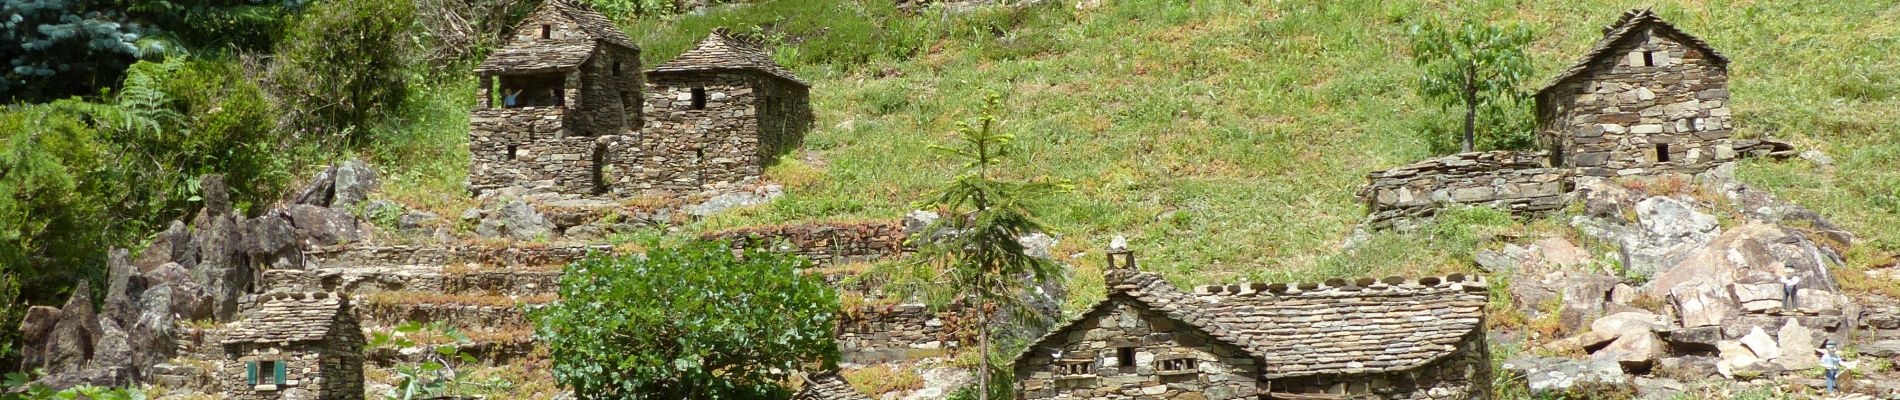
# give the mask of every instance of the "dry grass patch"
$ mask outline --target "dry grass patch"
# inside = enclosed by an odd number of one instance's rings
[[[841,371],[840,375],[848,381],[852,387],[863,393],[875,397],[894,392],[921,389],[924,384],[923,379],[912,370],[908,369],[893,368],[887,365],[879,365],[858,369],[852,369]]]

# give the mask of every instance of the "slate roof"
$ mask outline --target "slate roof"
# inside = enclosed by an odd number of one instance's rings
[[[848,382],[834,372],[805,377],[804,387],[794,396],[794,400],[871,400],[871,398],[851,387]]]
[[[737,38],[724,28],[718,28],[694,48],[667,62],[653,69],[650,73],[684,72],[729,70],[747,70],[761,72],[791,81],[803,86],[809,86],[809,84],[778,64],[757,44],[751,41]]]
[[[551,9],[573,20],[587,38],[580,40],[535,40],[510,42],[494,52],[475,68],[475,72],[540,72],[558,70],[571,70],[583,63],[592,55],[598,44],[603,42],[638,50],[637,44],[607,18],[590,6],[569,0],[552,0],[543,4],[544,8]]]
[[[1704,41],[1679,29],[1647,9],[1634,9],[1624,13],[1616,22],[1605,28],[1604,36],[1585,55],[1579,62],[1569,67],[1552,79],[1536,94],[1540,97],[1552,88],[1589,71],[1592,64],[1605,57],[1615,56],[1611,52],[1625,39],[1644,31],[1643,27],[1647,26],[1669,35],[1686,45],[1696,49],[1713,61],[1716,66],[1726,69],[1729,59],[1717,51]]]
[[[1141,302],[1175,320],[1195,326],[1221,342],[1245,350],[1264,363],[1266,379],[1328,374],[1354,374],[1409,370],[1430,363],[1456,352],[1458,343],[1482,328],[1485,280],[1458,275],[1409,281],[1395,277],[1382,280],[1362,279],[1352,282],[1336,279],[1325,284],[1254,284],[1203,287],[1192,294],[1181,292],[1151,273],[1110,271],[1110,299],[1091,307],[1090,313],[1060,325],[1016,357],[1017,362],[1046,341],[1064,334],[1121,295]]]
[[[248,343],[273,343],[321,341],[331,332],[339,316],[347,313],[348,300],[338,294],[326,292],[275,292],[262,296],[246,318],[235,322],[228,326],[224,344]]]

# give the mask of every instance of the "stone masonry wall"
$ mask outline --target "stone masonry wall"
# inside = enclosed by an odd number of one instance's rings
[[[1707,56],[1669,34],[1652,29],[1646,34],[1633,35],[1612,49],[1617,57],[1605,57],[1589,67],[1590,72],[1549,89],[1549,99],[1540,99],[1539,127],[1554,148],[1553,164],[1578,168],[1579,174],[1591,176],[1618,176],[1699,172],[1736,156],[1728,141],[1732,128],[1726,72]]]
[[[643,179],[639,180],[641,188],[686,191],[739,182],[749,177],[759,177],[763,172],[756,79],[740,73],[668,73],[649,76],[646,123],[639,140],[642,154],[638,158]],[[704,108],[694,109],[692,100],[695,87],[705,92]]]
[[[892,306],[865,306],[851,312],[841,313],[836,337],[845,362],[864,364],[907,360],[942,354],[945,349],[956,347],[959,339],[955,336],[962,320],[956,312],[933,313],[922,304],[903,304]]]
[[[614,46],[599,45],[586,63],[580,66],[577,97],[569,97],[569,133],[579,136],[631,135],[639,130],[642,123],[642,90],[643,82],[638,53]]]
[[[1430,159],[1409,165],[1367,174],[1369,184],[1358,192],[1359,199],[1367,204],[1372,227],[1384,228],[1403,218],[1428,217],[1444,206],[1453,204],[1486,205],[1521,214],[1556,210],[1564,206],[1563,195],[1569,191],[1569,174],[1566,169],[1543,167],[1541,153],[1496,151],[1466,153]]]
[[[602,165],[605,147],[617,140],[616,136],[593,137],[579,136],[568,137],[563,131],[563,120],[569,111],[561,107],[531,107],[511,109],[478,109],[471,116],[471,158],[470,183],[477,188],[485,189],[511,185],[530,187],[553,187],[564,193],[592,194],[599,188],[600,171],[595,166]]]
[[[759,112],[757,116],[761,137],[758,157],[767,165],[772,164],[776,157],[788,153],[802,145],[804,136],[811,128],[815,117],[810,105],[808,87],[781,79],[759,79]]]
[[[713,233],[705,236],[706,240],[731,242],[735,246],[742,246],[749,243],[786,246],[778,249],[801,256],[821,266],[872,261],[901,255],[908,251],[904,245],[906,234],[902,225],[894,221],[839,224],[792,225],[746,228]]]
[[[1460,344],[1457,353],[1427,365],[1409,371],[1366,375],[1323,375],[1271,380],[1272,390],[1277,393],[1325,394],[1345,396],[1349,398],[1379,399],[1436,400],[1487,398],[1490,373],[1490,366],[1481,331],[1473,333]]]
[[[1073,330],[1059,340],[1061,351],[1059,356],[1041,348],[1033,349],[1015,365],[1019,399],[1176,399],[1195,398],[1213,400],[1252,398],[1257,394],[1256,378],[1259,374],[1255,359],[1240,349],[1222,345],[1199,331],[1176,323],[1164,315],[1126,301],[1119,301],[1116,307],[1099,309],[1104,315],[1083,317],[1099,323]],[[1181,371],[1161,371],[1164,360],[1193,359],[1198,365],[1194,368]],[[1120,366],[1120,347],[1133,347],[1132,366]],[[1067,363],[1085,366],[1066,367]]]

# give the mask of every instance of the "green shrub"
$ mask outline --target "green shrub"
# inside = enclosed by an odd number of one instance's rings
[[[642,255],[613,256],[595,254],[567,266],[561,281],[560,300],[530,314],[536,325],[536,337],[550,345],[553,377],[581,398],[604,399],[653,398],[785,398],[790,395],[777,383],[806,368],[834,369],[840,355],[831,333],[839,309],[837,294],[816,275],[799,273],[809,262],[794,256],[749,249],[737,255],[723,243],[693,242],[673,247],[656,247]]]
[[[318,4],[294,23],[283,42],[279,43],[269,75],[271,91],[286,111],[291,135],[362,143],[371,129],[389,118],[406,97],[415,37],[411,23],[415,9],[411,1],[339,0]]]

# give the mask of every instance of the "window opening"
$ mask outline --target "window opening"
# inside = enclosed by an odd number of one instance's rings
[[[1653,55],[1653,51],[1643,51],[1643,66],[1654,66],[1655,64]]]
[[[1062,375],[1085,375],[1093,373],[1093,369],[1094,363],[1089,360],[1068,360],[1058,364],[1058,373]]]
[[[622,76],[622,65],[620,61],[616,60],[611,64],[611,75],[617,77]]]
[[[1120,347],[1117,352],[1117,362],[1116,366],[1121,367],[1130,367],[1135,366],[1135,348],[1131,347]]]
[[[518,145],[511,144],[506,146],[507,156],[507,160],[513,160],[517,159],[518,155]]]
[[[1198,359],[1188,358],[1180,358],[1178,359],[1170,359],[1161,361],[1158,369],[1163,372],[1177,372],[1198,371]]]
[[[544,24],[540,26],[540,39],[551,39],[551,35],[552,33],[551,29],[551,25]]]
[[[691,88],[691,109],[696,110],[700,110],[705,109],[707,101],[706,96],[707,98],[706,89],[699,87]]]
[[[1657,162],[1670,162],[1670,153],[1668,144],[1659,143],[1655,145],[1656,157]]]
[[[559,106],[564,104],[564,91],[565,77],[561,74],[538,74],[528,75],[501,76],[499,84],[502,108],[513,108]]]

